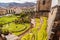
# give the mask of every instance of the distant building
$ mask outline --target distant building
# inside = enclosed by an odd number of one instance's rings
[[[0,15],[5,15],[7,11],[5,8],[1,8],[0,6]]]
[[[21,7],[12,7],[11,10],[13,10],[14,14],[20,14],[22,12]]]
[[[0,6],[0,15],[11,14],[19,14],[23,12],[26,12],[24,13],[29,12],[31,11],[31,12],[37,9],[34,8],[36,7],[13,7],[1,8]]]
[[[7,10],[7,14],[11,14],[15,13],[14,8],[10,7],[6,8]]]
[[[15,13],[16,14],[20,14],[22,11],[23,10],[19,7],[17,7],[13,9]]]
[[[22,11],[23,10],[19,7],[11,7],[7,8],[8,13],[13,14],[20,14]]]
[[[21,8],[22,12],[29,13],[34,11],[34,7],[23,7]]]

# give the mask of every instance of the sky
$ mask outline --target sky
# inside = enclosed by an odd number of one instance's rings
[[[37,0],[0,0],[0,4],[1,2],[4,3],[15,2],[20,3],[31,2],[35,2],[35,4]],[[59,0],[52,0],[52,6],[56,5],[58,1]]]
[[[52,7],[58,4],[58,0],[52,0]]]
[[[19,3],[30,2],[36,2],[36,0],[0,0],[0,2],[8,3],[9,2],[15,2]]]

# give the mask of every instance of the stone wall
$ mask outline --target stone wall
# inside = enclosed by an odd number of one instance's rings
[[[54,21],[56,17],[57,12],[57,8],[55,8],[51,9],[51,12],[49,13],[48,22],[48,26],[47,31],[48,35],[48,39],[50,39],[50,36],[52,32],[53,24],[54,26]]]
[[[52,31],[53,27],[56,27],[57,28],[58,24],[60,25],[59,21],[60,23],[60,6],[54,6],[51,10],[50,14],[49,12],[48,22],[48,26],[47,30],[48,34],[48,38],[50,38],[50,36],[53,32]],[[59,27],[60,29],[60,26]],[[55,30],[55,29],[54,28],[54,30]],[[57,29],[56,29],[56,30],[57,30]]]

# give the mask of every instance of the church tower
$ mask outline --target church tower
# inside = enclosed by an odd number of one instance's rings
[[[51,5],[51,1],[53,0],[37,0],[37,11],[44,11],[42,12],[46,11],[46,12],[50,11]]]

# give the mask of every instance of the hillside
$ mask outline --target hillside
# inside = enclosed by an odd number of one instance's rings
[[[12,3],[0,3],[0,7],[31,7],[35,5],[36,5],[36,4],[32,2],[20,3],[10,2]]]

